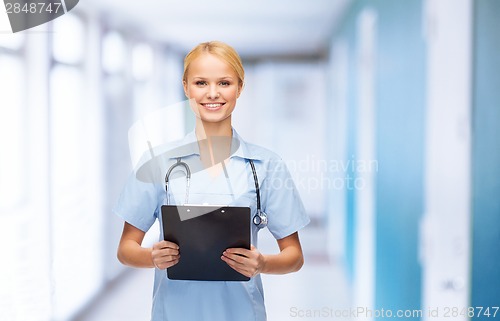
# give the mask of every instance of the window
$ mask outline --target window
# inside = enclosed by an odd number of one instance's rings
[[[25,40],[25,36],[24,33],[16,33],[12,34],[0,33],[0,49],[2,48],[6,49],[17,50],[21,49],[23,45]]]
[[[100,132],[99,113],[89,99],[92,88],[87,80],[86,58],[87,50],[96,50],[85,46],[88,42],[84,20],[71,13],[53,21],[53,54],[54,64],[50,71],[50,155],[51,218],[53,285],[53,307],[54,319],[67,319],[89,301],[102,285],[102,211],[99,192],[103,179],[99,169],[102,153],[99,142],[102,137],[98,137]]]
[[[73,14],[66,14],[64,17],[54,20],[53,24],[54,28],[53,39],[53,57],[58,62],[68,64],[77,64],[83,61],[85,52],[84,48],[85,46],[85,33],[84,26],[80,18]]]
[[[134,81],[134,121],[158,108],[161,106],[160,96],[161,88],[159,82],[154,77],[153,69],[154,63],[154,53],[152,48],[148,44],[142,43],[138,43],[133,46],[132,55],[132,73]]]
[[[26,177],[25,173],[28,169],[26,158],[26,138],[25,117],[27,117],[24,98],[25,96],[25,69],[21,58],[18,55],[0,54],[0,68],[2,75],[0,78],[0,104],[2,106],[2,114],[0,117],[0,144],[1,148],[0,167],[0,207],[4,213],[9,213],[3,209],[13,208],[21,202],[23,193],[22,188],[26,181]]]
[[[106,34],[103,40],[102,50],[102,54],[103,68],[106,73],[111,74],[116,74],[124,72],[126,63],[127,55],[127,51],[125,42],[122,36],[117,32],[112,31]]]
[[[0,264],[0,315],[7,320],[48,320],[50,316],[50,283],[47,216],[46,196],[45,163],[46,156],[39,149],[44,136],[39,134],[39,115],[44,113],[46,105],[43,101],[37,101],[37,106],[33,105],[34,97],[40,98],[40,92],[45,91],[44,86],[36,86],[32,80],[40,78],[42,68],[29,69],[32,56],[27,51],[30,37],[20,34],[0,34],[0,104],[1,108],[0,123],[0,219],[0,225],[5,227],[0,235],[0,244],[6,244],[2,252],[2,259],[9,264]],[[46,35],[40,33],[30,39],[39,38],[46,40]],[[32,262],[37,262],[35,269]]]
[[[153,74],[154,56],[152,48],[148,45],[144,43],[139,43],[134,46],[132,53],[132,64],[133,68],[132,70],[135,81],[149,81]]]

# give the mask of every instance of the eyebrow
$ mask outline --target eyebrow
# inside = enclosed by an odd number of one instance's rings
[[[233,77],[229,76],[226,76],[222,77],[216,79],[218,80],[233,80]],[[193,79],[198,79],[205,80],[208,78],[199,76],[194,76]]]

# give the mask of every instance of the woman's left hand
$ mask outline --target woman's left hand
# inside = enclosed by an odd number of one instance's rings
[[[225,262],[232,268],[243,275],[249,277],[253,277],[262,272],[264,268],[265,264],[265,259],[263,255],[259,252],[257,248],[251,245],[250,250],[242,248],[230,248],[224,251],[221,259]]]

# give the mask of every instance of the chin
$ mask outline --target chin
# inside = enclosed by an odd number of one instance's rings
[[[230,115],[219,116],[213,115],[201,115],[201,117],[200,117],[203,122],[212,123],[222,123],[228,120],[229,117],[230,119]]]

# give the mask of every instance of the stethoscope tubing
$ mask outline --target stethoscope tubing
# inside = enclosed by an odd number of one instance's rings
[[[259,228],[263,228],[267,226],[268,220],[267,215],[261,209],[260,191],[258,179],[257,174],[254,163],[252,159],[248,159],[251,167],[255,185],[256,195],[257,208],[257,212],[254,216],[252,222]],[[186,172],[186,191],[185,204],[188,204],[189,198],[189,190],[190,186],[191,172],[188,164],[182,161],[181,162],[181,158],[177,158],[177,162],[170,166],[165,176],[165,189],[167,198],[168,200],[168,191],[169,179],[171,172],[178,166],[183,166]],[[224,165],[224,170],[227,177],[227,171]]]
[[[181,158],[177,158],[177,162],[170,167],[166,174],[165,179],[166,189],[166,193],[168,189],[169,178],[172,171],[174,169],[178,166],[181,166],[185,168],[186,174],[186,189],[185,200],[185,204],[189,203],[189,194],[190,184],[191,172],[188,164],[184,162],[181,161]],[[167,192],[167,197],[168,197],[168,193]]]

